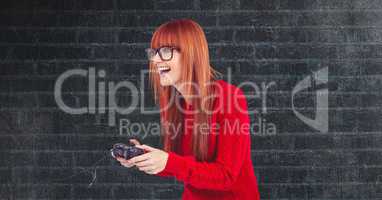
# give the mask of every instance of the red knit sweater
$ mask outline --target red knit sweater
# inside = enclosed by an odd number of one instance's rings
[[[260,199],[258,189],[257,181],[252,164],[250,149],[250,121],[247,109],[247,102],[242,90],[222,80],[215,81],[219,87],[218,96],[215,100],[214,107],[217,111],[212,116],[211,124],[218,123],[221,127],[209,133],[209,148],[208,155],[213,160],[206,162],[202,162],[196,161],[191,149],[191,130],[193,116],[190,114],[185,114],[185,126],[184,133],[182,140],[181,152],[168,152],[169,156],[164,170],[156,175],[163,176],[172,176],[184,183],[184,191],[182,197],[183,200],[208,200],[229,200],[256,200]],[[186,110],[191,110],[193,106],[185,103],[183,106]]]

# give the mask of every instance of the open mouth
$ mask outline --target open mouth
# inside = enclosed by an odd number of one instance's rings
[[[159,65],[158,70],[160,74],[161,75],[162,75],[171,71],[171,68],[168,66],[160,66]]]

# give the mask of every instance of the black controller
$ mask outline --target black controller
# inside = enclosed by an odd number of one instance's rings
[[[130,146],[122,143],[118,143],[114,144],[112,149],[110,150],[111,154],[114,158],[120,157],[125,159],[128,160],[136,156],[138,156],[143,154],[146,152],[142,149],[138,148],[134,146]]]

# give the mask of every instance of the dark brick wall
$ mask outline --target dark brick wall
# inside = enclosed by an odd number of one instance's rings
[[[262,199],[382,199],[382,110],[381,92],[382,86],[382,3],[377,0],[186,0],[95,1],[73,0],[58,1],[44,0],[1,1],[0,23],[0,199],[179,199],[182,192],[182,185],[175,180],[144,175],[135,170],[128,170],[109,158],[96,163],[115,142],[126,142],[129,136],[139,137],[144,143],[161,147],[156,135],[143,136],[138,133],[120,135],[118,125],[114,127],[107,125],[108,114],[97,114],[68,115],[58,107],[53,94],[55,82],[59,75],[70,69],[103,69],[106,73],[105,82],[128,80],[137,84],[142,82],[139,78],[139,71],[148,68],[143,49],[148,46],[153,29],[169,19],[187,17],[195,20],[202,25],[208,38],[213,66],[224,74],[224,79],[228,80],[228,72],[232,73],[232,83],[239,84],[245,80],[253,82],[260,88],[256,94],[266,94],[266,105],[261,101],[265,98],[248,98],[249,107],[258,111],[251,115],[252,123],[257,125],[252,134],[252,154]],[[328,131],[320,131],[306,124],[295,115],[291,103],[291,93],[297,83],[321,69],[328,68],[328,81],[321,89],[328,88]],[[88,97],[87,80],[83,78],[73,78],[63,88],[63,97],[66,103],[72,106],[85,105]],[[326,111],[326,107],[317,107],[316,92],[320,88],[315,86],[300,93],[295,100],[295,109],[309,118],[314,118],[314,113],[319,110]],[[158,114],[144,115],[137,111],[128,115],[117,115],[117,121],[124,118],[143,123],[158,122]],[[155,109],[149,88],[143,88],[145,107]],[[132,94],[121,91],[116,95],[120,105],[127,105]],[[247,95],[253,94],[253,89],[243,87]],[[261,84],[269,85],[274,82],[265,93]],[[95,182],[91,186],[95,166],[97,166]],[[268,132],[271,126],[276,128],[276,132]]]

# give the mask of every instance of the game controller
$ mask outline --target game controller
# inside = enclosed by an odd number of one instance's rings
[[[112,149],[110,149],[111,155],[115,158],[120,157],[125,159],[128,160],[136,156],[138,156],[143,154],[146,152],[142,149],[138,148],[134,146],[128,145],[121,143],[118,143],[114,144]]]

